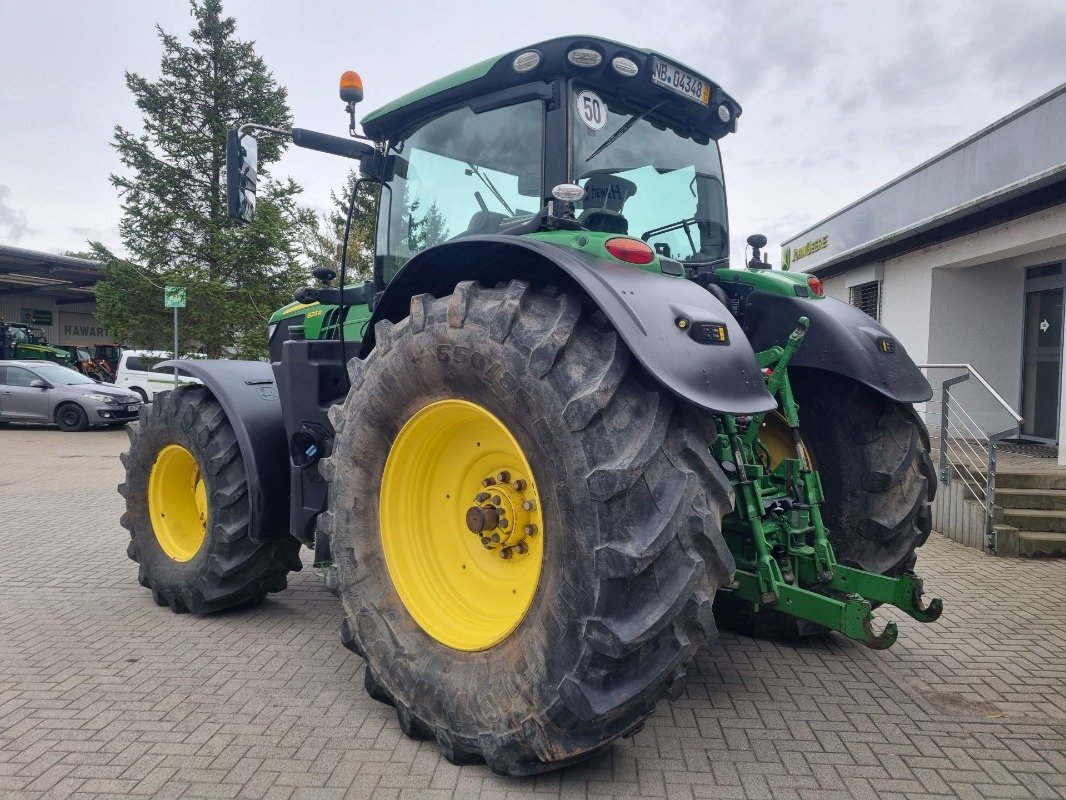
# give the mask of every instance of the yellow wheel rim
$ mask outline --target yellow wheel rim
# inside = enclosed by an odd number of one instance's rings
[[[160,450],[149,474],[148,489],[149,514],[154,534],[162,550],[172,559],[179,562],[186,562],[193,558],[200,549],[206,537],[208,510],[206,486],[197,461],[188,450],[178,444],[170,444]]]
[[[773,471],[783,459],[794,459],[798,457],[791,430],[785,418],[778,412],[771,412],[765,416],[759,432],[759,438],[768,451],[768,462],[764,464],[768,471]],[[809,465],[814,468],[813,459],[805,442],[801,439],[800,443],[804,450]]]
[[[381,540],[390,579],[407,611],[431,638],[458,651],[487,650],[504,640],[518,627],[532,604],[539,582],[545,546],[540,499],[530,466],[517,440],[499,419],[481,406],[462,400],[442,400],[422,408],[404,424],[389,452],[381,484],[379,518]]]

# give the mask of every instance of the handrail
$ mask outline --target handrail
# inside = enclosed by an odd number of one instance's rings
[[[962,481],[964,497],[967,492],[984,507],[986,548],[995,553],[997,543],[994,524],[998,445],[1002,440],[1019,432],[1023,419],[971,364],[966,363],[918,364],[921,369],[947,369],[964,371],[942,381],[939,401],[931,399],[931,404],[939,403],[940,430],[939,469],[941,482],[949,486],[957,469],[961,466],[968,473]],[[993,433],[984,429],[951,393],[951,387],[967,381],[973,376],[1002,409],[1013,418],[1016,425],[1009,429]],[[980,478],[974,479],[983,471],[983,486]]]
[[[916,364],[921,369],[965,369],[976,378],[989,393],[1000,405],[1007,412],[1020,424],[1024,421],[1022,416],[997,393],[982,375],[971,365],[967,363],[951,363],[949,364]]]

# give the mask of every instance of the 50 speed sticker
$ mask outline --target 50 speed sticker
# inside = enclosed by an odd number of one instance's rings
[[[602,99],[595,92],[584,90],[576,95],[577,115],[585,126],[592,130],[598,131],[605,127],[607,120],[607,108]]]

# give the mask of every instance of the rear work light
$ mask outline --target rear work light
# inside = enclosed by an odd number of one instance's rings
[[[642,265],[651,263],[654,259],[654,252],[648,244],[640,240],[620,237],[610,239],[605,242],[605,248],[611,255],[620,260],[628,263]]]
[[[824,296],[824,287],[819,278],[812,276],[807,278],[807,283],[811,291],[815,296],[822,297]]]

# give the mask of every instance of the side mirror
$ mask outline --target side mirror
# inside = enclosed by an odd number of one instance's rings
[[[48,384],[43,380],[39,379],[35,379],[30,382],[29,385],[32,388],[44,389],[48,388]]]
[[[240,134],[238,130],[230,130],[227,134],[226,163],[227,195],[227,214],[229,218],[241,224],[250,223],[254,220],[257,182],[257,143],[254,137],[249,134]]]

